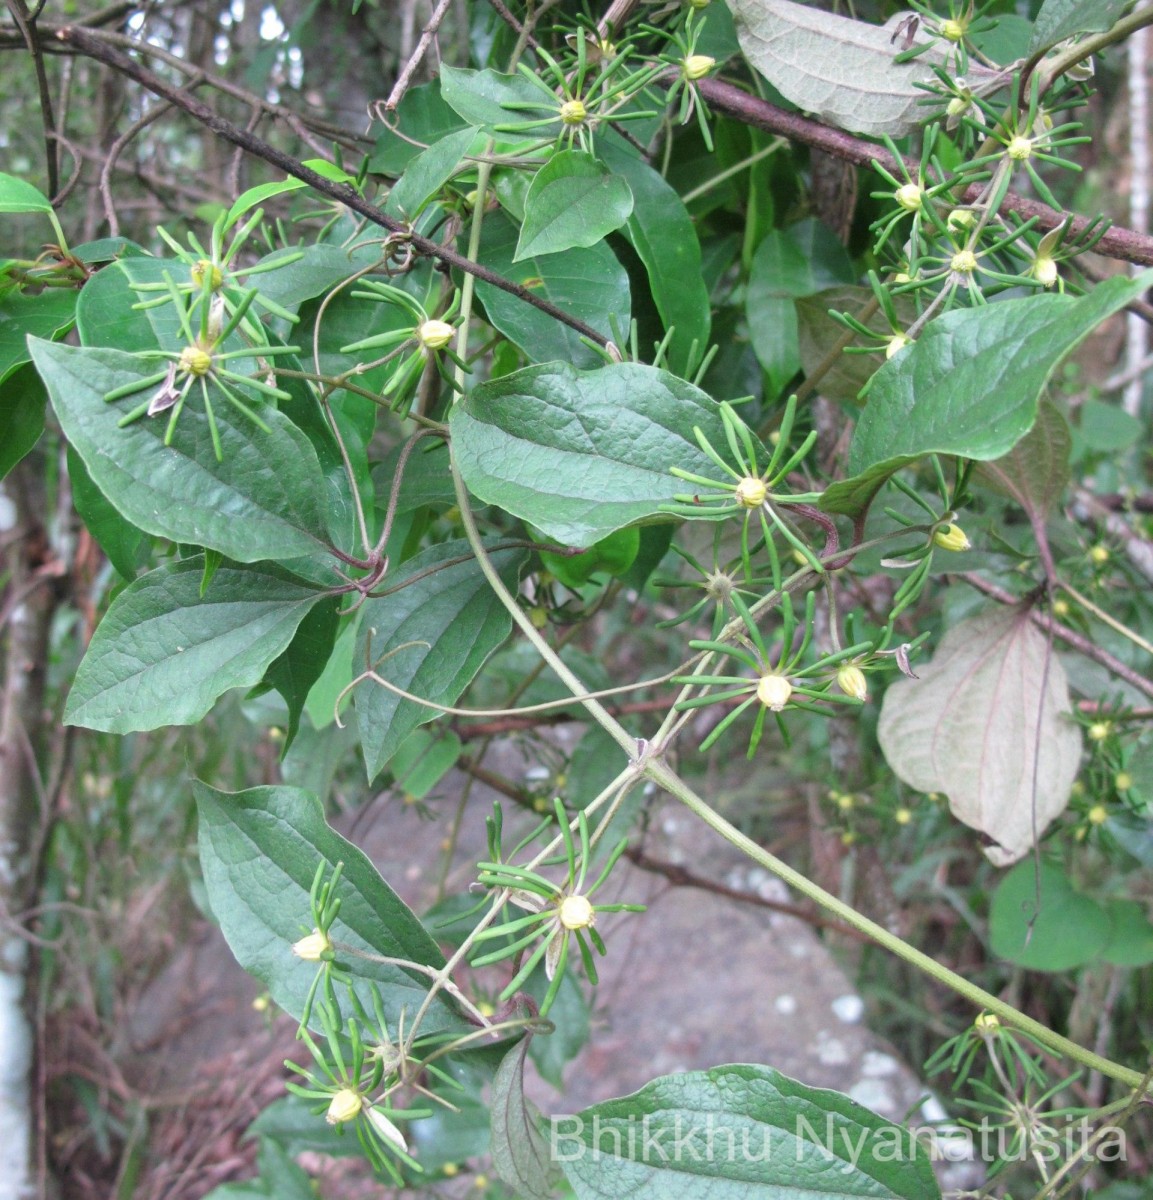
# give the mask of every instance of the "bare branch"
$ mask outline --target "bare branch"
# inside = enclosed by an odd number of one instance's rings
[[[880,164],[891,170],[901,170],[901,164],[883,147],[795,113],[791,113],[758,98],[729,83],[716,79],[703,79],[696,85],[711,108],[746,124],[822,150],[826,153],[861,166]],[[1096,254],[1143,265],[1153,265],[1153,237],[1115,225],[1093,246]],[[1000,207],[1025,219],[1036,218],[1036,228],[1042,231],[1052,230],[1070,217],[1037,201],[1009,192]],[[1087,217],[1076,215],[1072,220],[1069,236],[1074,239],[1091,223]],[[964,194],[963,200],[971,203],[981,193],[982,185],[974,184]],[[918,164],[911,159],[904,164],[915,174]],[[670,86],[675,76],[659,79],[664,86]]]

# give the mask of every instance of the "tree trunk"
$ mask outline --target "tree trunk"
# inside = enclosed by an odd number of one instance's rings
[[[29,944],[22,932],[23,915],[34,902],[36,848],[41,822],[45,819],[40,755],[49,729],[44,703],[52,617],[59,602],[58,580],[43,519],[47,509],[42,460],[35,453],[14,469],[3,484],[3,493],[11,502],[14,515],[12,526],[4,531],[6,591],[0,611],[6,619],[0,702],[0,915],[4,918],[0,926],[0,1200],[16,1200],[35,1195],[30,1074],[33,1040],[26,999]]]

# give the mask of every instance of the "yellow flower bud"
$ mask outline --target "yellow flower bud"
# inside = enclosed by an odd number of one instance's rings
[[[1091,547],[1088,553],[1088,557],[1093,564],[1098,566],[1102,566],[1108,562],[1110,558],[1110,550],[1105,546],[1099,544]]]
[[[951,211],[947,219],[947,225],[950,230],[956,231],[968,228],[975,222],[975,215],[972,210],[966,209],[956,209]]]
[[[1092,807],[1087,814],[1087,819],[1090,824],[1097,825],[1103,824],[1108,818],[1108,812],[1104,805],[1099,804]]]
[[[960,552],[971,549],[971,543],[961,528],[955,524],[945,524],[938,527],[933,534],[933,541],[936,546],[949,551]]]
[[[560,119],[565,125],[574,126],[582,124],[587,120],[588,114],[585,104],[581,100],[575,99],[564,102],[560,108]]]
[[[357,1092],[350,1088],[344,1088],[333,1095],[326,1115],[326,1121],[331,1125],[340,1124],[356,1118],[363,1108],[363,1097]]]
[[[851,664],[845,664],[840,667],[836,676],[836,681],[839,688],[845,695],[862,702],[867,699],[868,689],[865,674],[859,667]]]
[[[210,279],[210,290],[214,292],[220,289],[223,283],[223,273],[217,265],[206,259],[200,259],[193,264],[190,271],[192,280],[198,288],[202,287],[207,274]]]
[[[1107,738],[1111,731],[1111,723],[1107,721],[1102,721],[1091,724],[1088,731],[1089,739],[1095,741],[1101,741]]]
[[[921,188],[915,183],[908,183],[898,188],[894,195],[895,199],[899,206],[909,212],[915,212],[921,210],[924,200],[924,194]]]
[[[444,1164],[441,1169],[443,1174],[447,1177],[455,1177],[459,1172],[459,1167],[457,1164],[449,1162]]]
[[[212,357],[209,353],[198,346],[192,345],[185,347],[180,356],[179,367],[186,374],[201,377],[209,373],[212,367]]]
[[[1126,791],[1132,788],[1134,781],[1132,775],[1126,771],[1121,771],[1116,774],[1114,778],[1114,785],[1118,791]]]
[[[763,480],[755,477],[745,477],[739,481],[735,494],[738,504],[745,508],[752,509],[759,508],[765,500],[768,492],[767,486]]]
[[[564,898],[559,908],[559,919],[562,926],[566,929],[571,931],[586,928],[594,924],[595,916],[592,904],[585,895],[571,895]]]
[[[961,250],[954,255],[950,262],[950,269],[954,272],[961,274],[972,274],[977,268],[977,257],[971,250]]]
[[[712,0],[688,0],[690,7],[696,11],[700,11],[708,7],[711,1]]]
[[[793,691],[792,685],[787,678],[778,674],[768,674],[760,678],[756,691],[757,698],[763,706],[773,712],[780,712],[788,703]]]
[[[891,359],[898,353],[908,345],[910,344],[911,339],[902,333],[895,333],[889,340],[886,346],[885,353],[886,360]]]
[[[974,1020],[974,1027],[977,1032],[983,1036],[991,1036],[997,1034],[1001,1027],[1001,1023],[999,1019],[995,1014],[987,1012],[983,1012]]]
[[[1007,153],[1010,159],[1017,161],[1026,161],[1031,155],[1033,144],[1031,139],[1018,135],[1011,139],[1007,147]]]
[[[424,321],[418,328],[417,333],[418,339],[423,347],[428,350],[439,350],[448,345],[455,333],[454,327],[450,323],[437,319]]]
[[[1068,602],[1063,599],[1058,599],[1053,602],[1052,609],[1054,615],[1062,619],[1070,614],[1070,608]]]
[[[836,796],[836,803],[838,808],[843,812],[851,811],[855,806],[855,797],[850,793],[841,793]]]
[[[715,58],[705,55],[691,55],[682,61],[681,65],[683,77],[689,81],[696,81],[708,75],[715,65]]]
[[[306,961],[320,961],[333,950],[332,943],[327,935],[316,930],[293,944],[292,951],[296,956]]]
[[[1044,287],[1048,288],[1054,284],[1058,277],[1058,269],[1057,262],[1049,256],[1039,255],[1034,261],[1030,270],[1031,275]]]
[[[964,38],[966,30],[966,23],[955,19],[948,19],[943,21],[940,30],[941,36],[950,41],[955,43],[959,42]]]
[[[902,826],[907,825],[912,821],[912,812],[907,808],[901,807],[896,810],[894,814],[894,818],[897,823]]]

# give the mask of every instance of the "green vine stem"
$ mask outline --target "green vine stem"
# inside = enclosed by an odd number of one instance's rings
[[[677,798],[714,830],[754,861],[772,872],[797,891],[934,979],[950,988],[974,1004],[1034,1038],[1052,1051],[1133,1088],[1145,1085],[1145,1078],[1140,1072],[1111,1061],[1050,1030],[1044,1025],[950,970],[823,889],[739,831],[700,797],[661,760],[646,762],[645,772],[648,777]]]
[[[1138,30],[1153,23],[1153,9],[1146,8],[1133,12],[1117,21],[1109,30],[1087,36],[1059,53],[1047,64],[1043,65],[1040,82],[1042,94],[1046,93],[1056,79],[1073,67],[1112,45],[1119,43]],[[1027,78],[1030,71],[1036,64],[1036,60],[1030,60],[1025,67],[1022,78]]]

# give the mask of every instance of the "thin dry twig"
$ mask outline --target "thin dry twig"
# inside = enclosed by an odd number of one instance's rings
[[[439,0],[422,32],[416,47],[403,68],[383,107],[385,111],[393,114],[407,91],[413,77],[424,58],[430,45],[437,34],[443,19],[455,0]]]

